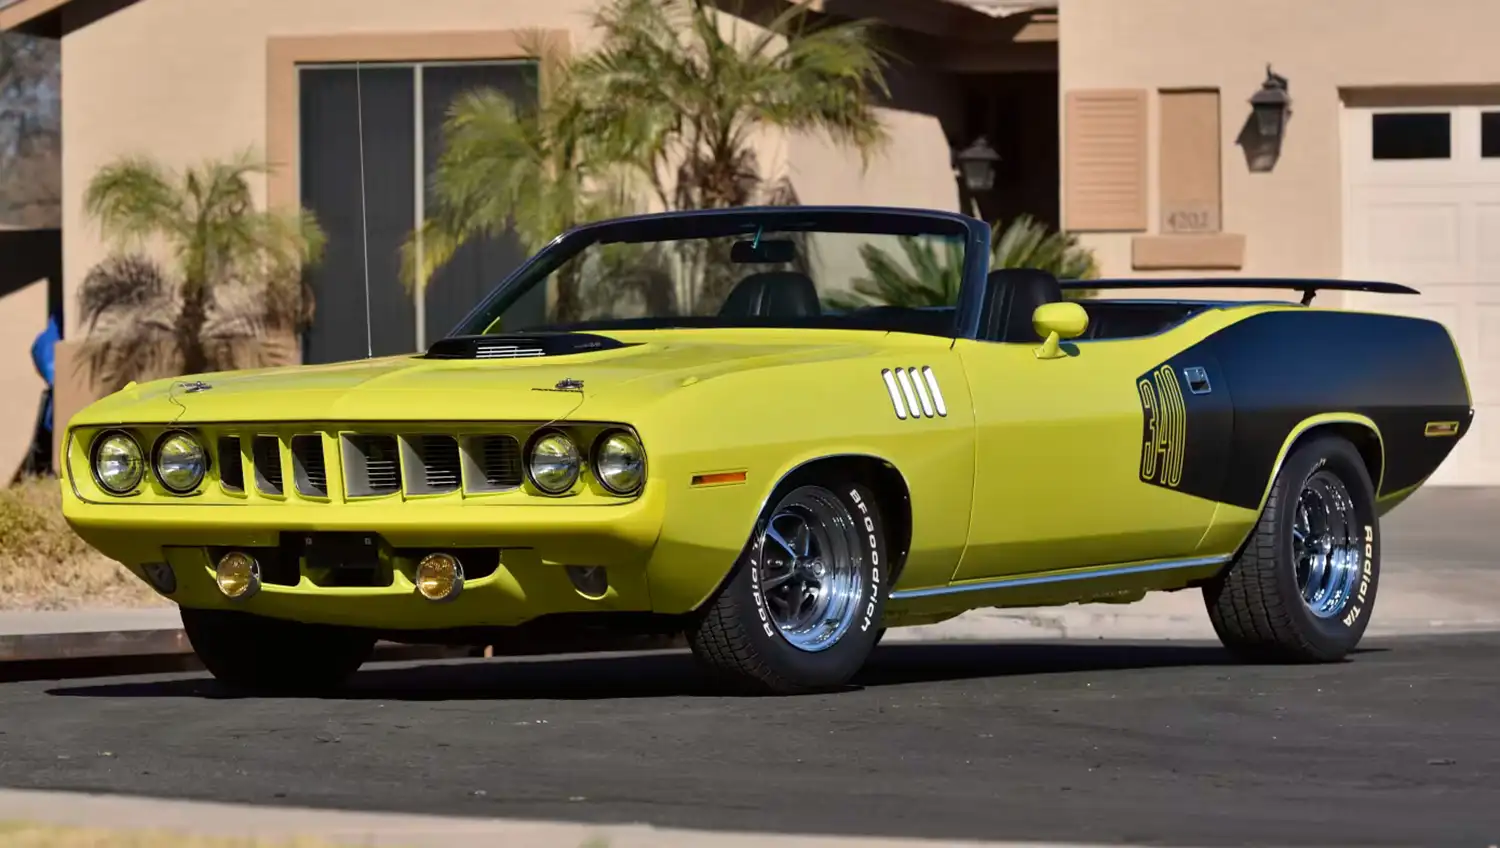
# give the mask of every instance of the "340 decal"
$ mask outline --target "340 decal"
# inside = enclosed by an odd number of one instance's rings
[[[1138,388],[1143,414],[1143,441],[1140,474],[1142,482],[1174,488],[1180,485],[1187,438],[1187,417],[1181,386],[1171,365],[1163,365],[1138,380]]]

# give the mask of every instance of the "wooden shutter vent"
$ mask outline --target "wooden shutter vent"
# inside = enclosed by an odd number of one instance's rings
[[[1145,90],[1088,90],[1068,92],[1065,99],[1065,185],[1064,204],[1067,229],[1089,231],[1142,231],[1147,229],[1147,94]]]

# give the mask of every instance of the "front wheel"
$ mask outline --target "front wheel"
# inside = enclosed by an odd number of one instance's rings
[[[877,641],[890,578],[884,523],[872,490],[849,480],[798,486],[780,497],[761,518],[733,573],[688,632],[689,643],[696,657],[713,675],[737,689],[769,694],[791,694],[829,689],[845,684],[863,665]]]
[[[1253,535],[1227,571],[1203,590],[1211,621],[1223,645],[1241,659],[1264,661],[1321,662],[1340,660],[1357,646],[1372,616],[1380,572],[1380,540],[1374,488],[1362,457],[1347,440],[1329,435],[1308,440],[1290,453],[1278,475]]]
[[[215,678],[230,688],[251,693],[310,693],[338,687],[372,655],[376,637],[351,628],[308,624],[225,610],[203,610],[183,607],[180,611],[184,630],[198,658]]]

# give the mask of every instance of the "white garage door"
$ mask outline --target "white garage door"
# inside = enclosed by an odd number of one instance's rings
[[[1431,484],[1500,485],[1500,106],[1421,109],[1346,109],[1343,123],[1345,190],[1344,276],[1404,283],[1421,290],[1422,296],[1352,294],[1344,302],[1349,308],[1431,317],[1448,325],[1458,343],[1474,398],[1474,428],[1431,478]]]

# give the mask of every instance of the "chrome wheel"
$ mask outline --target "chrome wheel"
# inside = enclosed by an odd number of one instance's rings
[[[1303,601],[1311,612],[1320,618],[1332,618],[1341,614],[1359,583],[1363,540],[1360,531],[1360,521],[1348,489],[1337,476],[1324,469],[1312,475],[1303,485],[1294,514],[1292,533],[1297,582]]]
[[[804,487],[791,493],[779,504],[762,531],[757,578],[760,594],[773,624],[788,643],[801,650],[813,653],[835,645],[857,617],[864,582],[861,538],[852,515],[832,492],[816,487]]]

